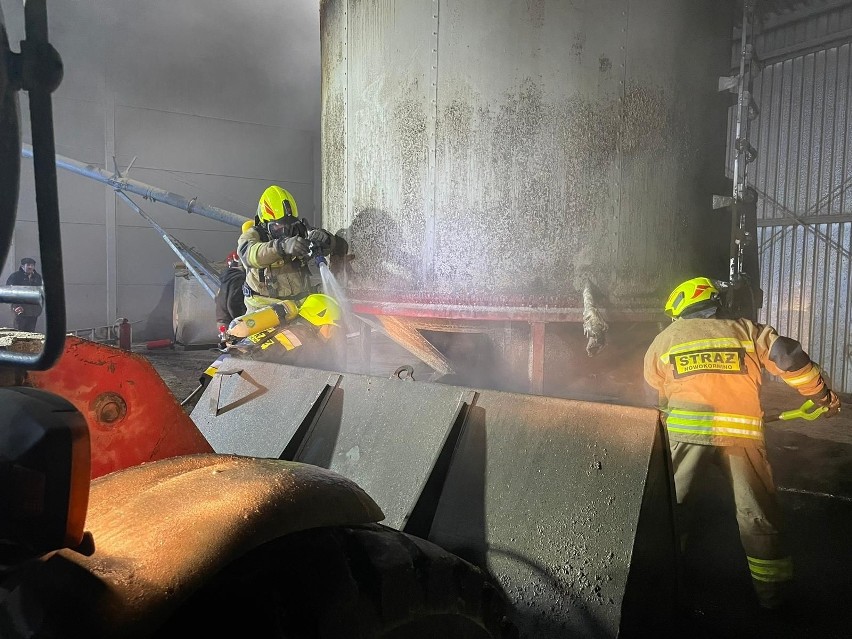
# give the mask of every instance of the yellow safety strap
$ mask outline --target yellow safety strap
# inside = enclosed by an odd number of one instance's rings
[[[254,310],[258,310],[281,302],[281,300],[276,298],[268,297],[257,295],[253,295],[244,299],[247,307]]]

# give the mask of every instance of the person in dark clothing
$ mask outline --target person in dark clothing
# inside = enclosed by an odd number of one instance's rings
[[[36,261],[32,258],[26,257],[21,260],[19,270],[11,274],[6,282],[6,286],[42,286],[43,282],[42,277],[35,269]],[[15,330],[31,332],[35,330],[36,322],[42,311],[42,307],[37,304],[16,304],[11,307],[14,319]]]
[[[246,277],[246,273],[235,251],[228,255],[226,262],[227,268],[220,276],[220,286],[215,299],[216,313],[220,342],[232,320],[245,314],[246,308],[244,300],[243,287]]]

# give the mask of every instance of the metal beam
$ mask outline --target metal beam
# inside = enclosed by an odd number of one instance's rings
[[[182,249],[178,240],[172,237],[123,192],[119,191],[118,196],[132,209],[142,217],[160,234],[162,238],[169,247],[177,256],[195,278],[210,297],[215,299],[216,292],[204,278],[201,271],[196,267],[200,265],[188,256]],[[204,273],[209,278],[213,280],[212,274]]]
[[[761,35],[769,31],[801,21],[808,19],[812,19],[836,9],[841,8],[847,5],[849,0],[823,0],[819,2],[814,2],[796,3],[800,7],[780,12],[765,13],[761,22]],[[735,26],[734,32],[738,33],[738,28]]]
[[[788,46],[760,52],[760,62],[766,65],[775,63],[842,45],[852,42],[852,29],[845,29],[821,36]]]
[[[125,191],[139,195],[146,199],[156,202],[161,202],[182,210],[218,221],[231,226],[240,227],[248,218],[220,208],[198,202],[196,197],[189,199],[177,194],[131,179],[112,174],[95,166],[56,154],[56,166],[100,182],[120,192]],[[24,158],[32,158],[32,146],[23,143],[21,153]]]
[[[822,197],[812,206],[807,211],[807,213],[814,213],[820,209],[823,205],[844,192],[852,183],[852,175],[849,175],[837,186],[829,193]],[[801,227],[829,244],[839,251],[848,258],[852,258],[852,254],[841,245],[832,239],[806,223],[800,223]],[[792,220],[798,220],[803,217],[788,208],[776,199],[769,195],[752,186],[759,196],[763,197],[776,207],[787,213]],[[777,231],[764,241],[759,253],[762,255],[778,236],[783,233],[783,227],[781,231]],[[769,221],[765,218],[757,221],[759,226],[762,221]],[[828,216],[818,216],[823,218]]]
[[[760,219],[757,223],[758,227],[783,227],[800,225],[829,224],[847,223],[852,222],[852,213],[841,213],[837,214],[830,214],[810,216],[783,217],[779,218]]]
[[[545,330],[546,324],[542,322],[531,322],[531,333],[529,357],[529,389],[531,394],[539,395],[543,395],[544,369],[545,343]]]

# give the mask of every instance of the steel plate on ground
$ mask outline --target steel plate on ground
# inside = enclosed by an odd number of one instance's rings
[[[289,458],[334,470],[358,483],[386,512],[385,524],[422,536],[490,571],[513,602],[513,618],[525,637],[626,637],[669,625],[677,595],[672,483],[664,433],[654,410],[466,388],[232,360],[205,393],[192,416],[218,452]]]
[[[674,604],[676,579],[672,491],[664,440],[656,411],[551,398],[484,391],[470,411],[439,502],[429,539],[491,571],[514,603],[515,621],[525,637],[615,637],[668,622]]]
[[[296,460],[331,469],[358,483],[382,508],[386,516],[384,524],[399,529],[405,526],[421,495],[463,405],[464,398],[473,394],[469,390],[450,386],[380,378],[345,373],[296,456]]]
[[[400,529],[405,527],[420,498],[467,398],[474,396],[472,391],[457,387],[341,373],[231,358],[224,362],[192,412],[192,418],[216,452],[260,457],[293,459],[333,470],[358,483],[379,504],[386,516],[385,525]]]
[[[191,414],[192,419],[216,452],[279,459],[289,443],[328,387],[329,378],[332,372],[231,358],[227,358],[207,388]]]

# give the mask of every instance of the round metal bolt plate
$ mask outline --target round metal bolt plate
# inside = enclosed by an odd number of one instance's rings
[[[98,422],[107,425],[112,425],[121,420],[127,414],[127,406],[125,401],[119,394],[108,392],[99,395],[93,402],[92,410]]]

